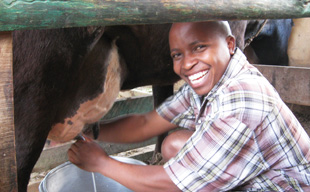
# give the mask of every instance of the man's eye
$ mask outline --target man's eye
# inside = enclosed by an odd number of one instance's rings
[[[199,45],[195,47],[194,50],[195,51],[199,51],[205,48],[207,46],[203,45]]]
[[[182,55],[179,53],[174,53],[176,54],[171,54],[172,59],[176,59],[180,57]]]

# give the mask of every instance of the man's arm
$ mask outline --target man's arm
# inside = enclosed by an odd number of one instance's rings
[[[114,121],[108,123],[104,123],[104,122],[100,124],[100,130],[98,140],[107,142],[120,143],[127,143],[140,142],[151,138],[173,129],[177,127],[177,126],[169,122],[162,117],[154,110],[145,114],[141,114],[131,115],[117,119]]]

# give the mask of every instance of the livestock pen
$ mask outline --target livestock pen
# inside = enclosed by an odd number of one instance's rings
[[[12,67],[13,63],[12,54],[12,31],[17,30],[45,29],[56,28],[106,25],[139,24],[170,23],[184,21],[223,20],[229,20],[279,18],[293,18],[310,17],[310,2],[307,0],[290,0],[286,1],[278,0],[247,1],[243,0],[234,1],[230,0],[225,2],[216,0],[208,1],[201,0],[197,1],[191,0],[168,0],[164,1],[156,0],[151,1],[135,0],[109,1],[95,0],[49,1],[35,0],[31,1],[27,0],[5,0],[0,2],[0,46],[0,68],[1,72],[0,97],[1,106],[0,131],[0,171],[1,175],[0,182],[0,191],[17,191],[17,178],[16,163],[14,119],[13,74]],[[285,102],[305,106],[310,106],[310,67],[293,67],[257,66],[262,72],[272,83],[278,91]],[[149,106],[152,100],[145,99]]]

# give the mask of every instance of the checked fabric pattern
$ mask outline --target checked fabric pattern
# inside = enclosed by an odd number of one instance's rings
[[[174,183],[183,191],[303,191],[310,191],[310,140],[307,134],[289,109],[272,86],[255,67],[249,64],[241,51],[237,49],[221,79],[211,91],[206,96],[198,96],[188,85],[184,85],[175,95],[167,99],[157,110],[158,114],[169,121],[181,127],[195,131],[193,135],[178,154],[163,166]]]

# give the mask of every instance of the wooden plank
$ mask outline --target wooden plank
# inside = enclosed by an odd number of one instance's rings
[[[256,65],[255,65],[261,72],[269,81],[275,88],[279,93],[282,99],[287,103],[302,105],[306,106],[310,106],[310,68],[301,67],[283,66]]]
[[[134,113],[145,113],[151,111],[153,108],[153,96],[149,96],[145,97],[136,97],[121,99],[117,100],[114,104],[110,111],[104,116],[103,120],[107,120],[112,118],[129,114]]]
[[[231,0],[224,1],[212,0],[118,0],[69,0],[63,1],[31,0],[4,0],[0,2],[0,27],[2,31],[11,30],[49,28],[54,28],[101,25],[136,24],[170,23],[184,21],[219,20],[239,19],[290,18],[310,17],[310,4],[309,0]]]
[[[12,43],[12,36],[11,32],[1,32],[0,35],[0,93],[0,174],[1,172],[0,181],[0,191],[6,192],[7,191],[17,191],[17,179],[16,162],[15,143],[14,120],[13,92],[13,73],[12,66],[13,62]]]

